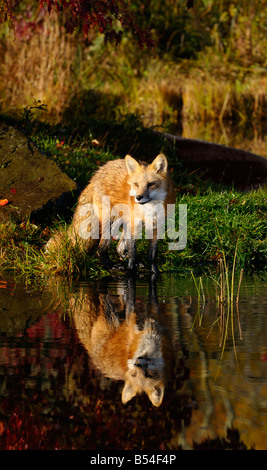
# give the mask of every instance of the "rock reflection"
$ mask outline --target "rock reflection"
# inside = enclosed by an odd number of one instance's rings
[[[153,405],[157,407],[162,404],[166,382],[170,373],[170,369],[173,358],[172,342],[169,336],[170,332],[160,321],[156,295],[156,286],[154,280],[150,282],[149,297],[145,310],[140,314],[136,306],[135,297],[135,282],[133,278],[129,278],[126,284],[117,284],[113,293],[109,291],[105,293],[89,287],[81,288],[70,300],[70,308],[79,339],[88,353],[91,361],[98,370],[106,377],[124,382],[121,399],[124,404],[129,401],[138,394],[145,393]]]

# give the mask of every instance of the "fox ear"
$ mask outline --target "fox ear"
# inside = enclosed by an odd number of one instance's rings
[[[134,388],[131,384],[131,383],[126,381],[122,392],[122,403],[125,404],[133,398],[136,394],[136,392]]]
[[[168,164],[166,156],[163,154],[159,154],[154,160],[151,165],[152,169],[160,173],[166,173],[167,171]]]
[[[164,386],[157,386],[152,388],[152,390],[148,392],[148,396],[150,400],[154,406],[159,407],[161,404],[163,399],[164,391]]]
[[[129,174],[133,173],[134,172],[138,169],[140,165],[139,164],[134,158],[129,155],[126,155],[125,157],[125,161],[128,173]]]

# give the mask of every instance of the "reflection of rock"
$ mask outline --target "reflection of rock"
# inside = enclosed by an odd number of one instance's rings
[[[170,142],[174,143],[177,150],[177,158],[181,159],[187,162],[191,163],[192,167],[200,170],[200,174],[217,182],[228,184],[234,183],[236,187],[247,188],[253,186],[262,185],[267,183],[267,159],[247,151],[203,141],[178,137],[170,134],[163,134]]]
[[[12,337],[27,328],[38,320],[47,310],[51,303],[51,296],[46,293],[39,290],[27,291],[24,283],[16,283],[13,281],[1,281],[0,288],[1,293],[0,300],[0,336],[3,335],[6,337]]]
[[[11,219],[19,221],[29,217],[36,222],[50,216],[56,211],[62,209],[67,205],[73,203],[73,195],[77,190],[77,184],[61,171],[55,163],[44,155],[19,131],[0,122],[0,199],[8,199],[9,204],[1,208],[0,213],[0,222]]]

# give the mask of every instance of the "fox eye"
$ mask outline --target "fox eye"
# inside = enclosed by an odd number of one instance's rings
[[[149,182],[148,185],[148,187],[154,187],[155,186],[155,182]]]
[[[136,181],[134,184],[135,187],[139,187],[139,185]]]

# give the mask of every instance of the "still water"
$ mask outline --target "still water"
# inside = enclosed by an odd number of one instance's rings
[[[0,279],[0,449],[65,449],[112,450],[247,449],[267,449],[267,295],[266,282],[243,280],[238,307],[217,304],[214,282],[203,278],[203,288],[199,297],[192,278],[185,279],[173,276],[163,276],[155,282],[148,279],[111,279],[99,282],[79,283],[72,286],[58,282],[39,287],[7,279]]]

